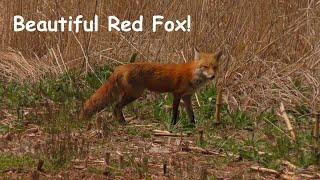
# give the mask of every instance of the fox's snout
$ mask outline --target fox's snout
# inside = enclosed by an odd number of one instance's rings
[[[207,79],[212,80],[216,77],[215,76],[214,73],[208,73],[204,72],[203,74]]]
[[[213,72],[207,72],[200,69],[197,69],[196,71],[196,75],[202,79],[205,80],[213,80],[215,77],[215,73]]]

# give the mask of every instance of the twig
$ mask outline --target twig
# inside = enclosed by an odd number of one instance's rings
[[[132,42],[131,42],[123,35],[119,32],[115,32],[124,40],[133,48],[144,58],[147,59],[147,57],[141,52],[143,51],[141,51],[136,47],[134,46]],[[102,25],[98,25],[101,27],[105,29],[107,29],[107,27]]]
[[[269,123],[278,130],[280,130],[278,131],[282,133],[290,139],[291,137],[280,128],[266,118],[264,117],[263,119]]]
[[[122,65],[126,64],[122,62],[113,58],[111,58],[107,56],[101,55],[102,58],[106,58],[115,62],[121,65]]]
[[[285,160],[284,161],[283,159],[282,164],[287,166],[293,170],[295,170],[299,168],[290,162]]]
[[[250,169],[261,172],[265,173],[269,173],[278,175],[281,174],[277,171],[272,169],[265,168],[258,166],[251,166]]]
[[[283,104],[281,101],[280,106],[280,110],[279,114],[285,121],[288,131],[290,132],[291,138],[294,141],[296,141],[296,137],[294,132],[293,129],[293,128],[286,112],[285,113],[285,109]]]
[[[87,72],[87,67],[89,67],[91,71],[92,72],[93,72],[96,77],[100,82],[102,85],[103,83],[102,81],[95,72],[94,70],[89,63],[89,60],[87,54],[86,54],[84,49],[81,43],[77,37],[72,30],[72,33],[75,39],[79,45],[80,48],[84,56],[84,57],[86,64],[86,74]]]
[[[124,40],[133,48],[142,56],[146,59],[148,58],[142,53],[142,51],[141,51],[136,47],[133,45],[133,43],[128,40],[122,33],[118,32],[115,32]]]
[[[171,133],[168,131],[154,130],[153,131],[155,136],[168,136],[175,137],[188,136],[186,134],[182,134],[181,132],[181,134]]]
[[[57,49],[59,53],[60,58],[63,64],[65,71],[66,75],[67,74],[70,81],[71,82],[72,82],[71,77],[70,77],[68,69],[62,55],[59,45],[57,45]]]
[[[52,55],[56,62],[61,74],[63,74],[63,71],[60,64],[57,56],[56,55],[55,51],[54,51],[52,47],[51,49],[49,49],[52,54]]]
[[[185,151],[190,151],[203,154],[208,155],[217,155],[222,157],[226,157],[226,155],[219,152],[212,151],[198,147],[191,146],[189,147],[188,145],[187,147],[183,147],[182,150]],[[231,153],[226,154],[229,156],[231,156],[235,158],[239,158],[239,156]]]
[[[303,173],[298,175],[305,178],[313,179],[317,177],[318,176],[306,174]]]

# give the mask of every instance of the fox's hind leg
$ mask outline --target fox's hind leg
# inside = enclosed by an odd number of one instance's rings
[[[119,99],[118,103],[115,104],[114,110],[113,114],[116,119],[122,124],[124,124],[126,123],[125,119],[123,115],[122,109],[127,105],[129,104],[141,96],[144,90],[143,88],[135,88],[133,91],[133,87],[128,87],[126,88],[130,90],[125,92],[119,97]]]
[[[134,76],[129,76],[127,73],[121,80],[119,83],[121,84],[121,88],[118,90],[123,92],[120,94],[118,101],[115,105],[113,115],[114,113],[115,118],[122,124],[124,124],[126,123],[122,110],[124,107],[138,98],[143,94],[144,90],[144,88],[138,86],[139,82],[134,81],[127,78],[131,78]]]
[[[123,114],[122,110],[124,107],[125,106],[137,99],[139,97],[123,96],[123,98],[121,98],[120,102],[117,103],[114,108],[113,114],[116,119],[122,124],[125,124],[126,122],[124,117]]]

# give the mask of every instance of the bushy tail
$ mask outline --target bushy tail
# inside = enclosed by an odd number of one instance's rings
[[[96,113],[102,110],[107,106],[112,104],[116,99],[119,95],[121,89],[119,87],[119,76],[115,74],[112,74],[109,78],[107,82],[100,87],[84,104],[82,111],[81,109],[80,118],[83,119],[88,119]]]

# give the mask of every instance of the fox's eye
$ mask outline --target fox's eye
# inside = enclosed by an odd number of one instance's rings
[[[210,67],[205,65],[203,66],[202,67],[202,68],[207,69]]]

